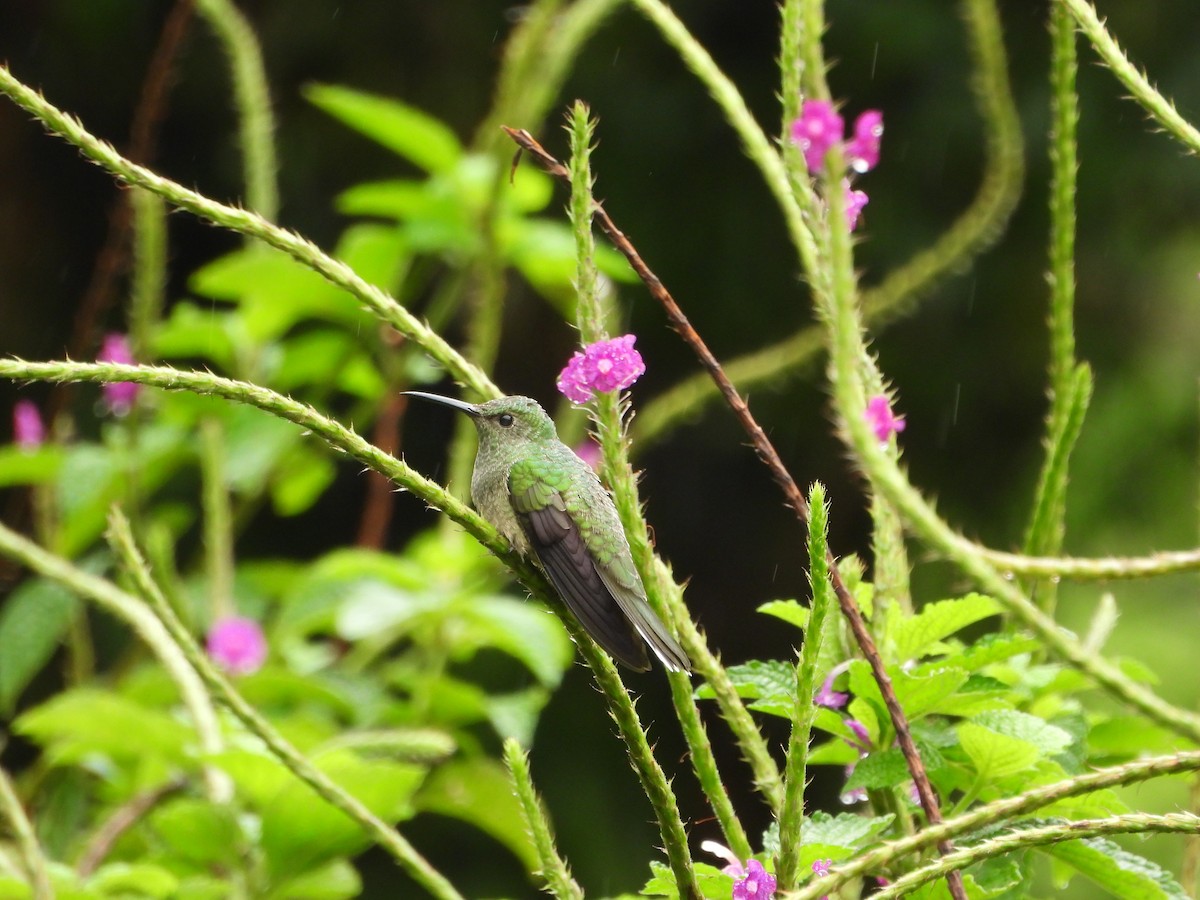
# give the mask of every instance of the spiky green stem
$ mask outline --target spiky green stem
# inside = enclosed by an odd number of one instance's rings
[[[827,893],[833,895],[845,884],[870,873],[885,870],[900,860],[922,851],[948,837],[955,837],[999,824],[1074,796],[1114,787],[1134,784],[1153,778],[1200,770],[1200,751],[1149,758],[1073,777],[986,804],[936,826],[927,826],[917,834],[883,844],[839,865],[830,875],[808,884],[792,900],[813,900]]]
[[[0,767],[0,811],[7,820],[13,835],[31,887],[34,900],[52,900],[55,896],[49,875],[47,861],[36,835],[34,827],[24,809],[8,774]]]
[[[229,59],[235,99],[238,111],[239,141],[242,154],[246,206],[267,221],[273,221],[278,217],[279,197],[276,177],[278,168],[274,140],[275,127],[264,64],[258,40],[248,20],[230,0],[197,0],[197,9],[207,20],[219,38]]]
[[[126,623],[157,657],[167,674],[179,689],[183,703],[192,719],[200,747],[206,755],[219,752],[223,745],[216,715],[204,686],[156,617],[133,597],[102,578],[85,572],[64,559],[51,553],[8,528],[0,524],[0,553],[20,563],[38,574],[67,588],[74,593],[91,600],[108,613]],[[211,798],[220,802],[228,798],[228,786],[218,772],[205,766],[206,785]]]
[[[128,521],[115,508],[109,519],[110,538],[143,597],[157,616],[156,622],[166,629],[170,640],[216,698],[232,712],[289,770],[313,789],[320,797],[355,821],[419,883],[435,896],[444,900],[461,900],[461,896],[443,875],[434,869],[401,834],[375,815],[358,799],[343,789],[317,768],[257,712],[216,668],[177,616],[154,580],[129,528]],[[141,604],[136,604],[149,616],[149,609]]]
[[[1026,828],[983,841],[939,858],[899,878],[872,896],[876,900],[890,900],[907,896],[922,885],[985,860],[1023,849],[1107,835],[1159,833],[1200,834],[1200,818],[1190,813],[1162,815],[1138,814],[1118,815],[1103,819],[1076,820],[1035,828]]]
[[[985,168],[978,192],[965,212],[928,248],[888,274],[880,285],[862,290],[861,299],[867,319],[875,331],[910,311],[932,286],[963,269],[999,237],[1019,198],[1025,172],[1020,122],[1012,95],[998,15],[993,0],[964,0],[962,8],[973,62],[972,93],[984,124]],[[725,368],[731,380],[742,390],[760,386],[778,386],[781,378],[804,371],[825,348],[820,328],[808,327],[779,342],[729,361]],[[632,428],[635,450],[642,451],[678,425],[699,415],[703,407],[720,396],[705,373],[698,373],[679,382],[644,406]],[[795,59],[800,50],[785,49],[780,59]],[[785,87],[782,97],[786,111],[790,93]],[[784,41],[795,27],[785,25]],[[786,4],[783,13],[788,16],[792,4]],[[798,105],[789,112],[794,119]]]
[[[572,108],[569,123],[572,151],[570,164],[571,186],[570,213],[576,244],[577,323],[585,344],[605,338],[607,314],[599,287],[592,222],[593,204],[590,158],[594,129],[587,106],[577,102]],[[633,557],[647,587],[647,593],[656,613],[669,622],[663,592],[655,590],[654,557],[641,509],[634,475],[628,461],[620,398],[616,393],[600,393],[593,399],[593,416],[604,461],[604,470],[623,526],[630,542]],[[698,772],[711,776],[717,770],[711,747],[701,727],[686,673],[671,673],[672,695]],[[725,825],[728,818],[737,821],[719,775],[702,780],[703,788],[715,791],[714,808]],[[682,854],[672,862],[677,885],[695,882],[685,839]],[[676,817],[670,828],[684,830],[671,795]],[[666,841],[669,837],[660,813],[660,828]],[[671,609],[678,616],[687,617],[686,610]],[[675,865],[687,861],[684,868]]]
[[[540,869],[536,874],[543,880],[547,889],[559,900],[583,900],[583,891],[571,875],[567,864],[558,853],[549,821],[540,798],[537,793],[531,777],[528,756],[515,739],[509,738],[504,741],[503,758],[511,777],[525,824],[538,854]]]
[[[254,212],[219,203],[182,186],[124,158],[110,145],[88,132],[78,120],[49,103],[36,91],[17,80],[5,66],[0,66],[0,90],[54,133],[77,147],[85,156],[124,182],[145,188],[161,196],[169,203],[222,227],[257,238],[291,256],[349,293],[382,320],[422,347],[433,360],[443,367],[456,379],[481,396],[491,398],[502,394],[485,374],[456,351],[442,338],[384,291],[368,282],[343,263],[326,254],[310,241],[274,225]]]
[[[812,601],[810,617],[804,633],[804,641],[796,668],[796,693],[785,769],[784,796],[779,818],[780,849],[776,869],[779,891],[791,891],[797,886],[803,821],[808,749],[816,707],[814,702],[817,668],[830,612],[838,607],[829,578],[827,530],[828,510],[823,486],[817,482],[809,491],[808,555]]]
[[[1173,103],[1157,91],[1142,72],[1131,62],[1114,39],[1105,28],[1094,7],[1085,0],[1056,0],[1069,11],[1081,31],[1091,43],[1106,65],[1130,93],[1130,97],[1165,131],[1184,145],[1190,154],[1200,154],[1200,131],[1177,112]]]

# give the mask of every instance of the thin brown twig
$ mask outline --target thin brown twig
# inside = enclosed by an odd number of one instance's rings
[[[596,220],[617,249],[624,255],[647,288],[664,309],[671,326],[692,349],[713,380],[752,442],[756,453],[768,469],[801,523],[807,528],[810,509],[800,489],[782,461],[773,445],[714,356],[662,282],[646,264],[628,238],[614,223],[598,201],[594,211]],[[842,611],[878,685],[929,824],[940,824],[944,819],[892,683],[860,611],[839,570],[835,559],[830,552],[828,556],[830,579]],[[570,182],[566,167],[545,150],[528,131],[501,126],[522,151],[530,153],[551,176]],[[946,876],[951,893],[957,900],[966,898],[960,875],[956,870]],[[953,844],[947,840],[939,843],[939,851],[944,855],[953,851]]]
[[[183,789],[188,782],[182,777],[177,777],[143,793],[136,795],[115,810],[102,824],[85,846],[75,870],[84,878],[90,876],[107,856],[119,838],[130,828],[136,824],[151,810],[168,797]]]

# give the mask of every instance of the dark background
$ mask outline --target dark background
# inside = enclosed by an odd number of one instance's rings
[[[1082,44],[1077,353],[1094,367],[1097,390],[1078,450],[1069,500],[1067,549],[1079,555],[1132,554],[1196,544],[1197,378],[1200,374],[1200,165],[1152,127]],[[1001,549],[1019,546],[1036,477],[1045,404],[1048,61],[1045,3],[1001,2],[1015,93],[1027,141],[1026,192],[1004,238],[967,274],[942,283],[911,316],[876,336],[874,345],[909,424],[901,440],[912,477],[956,527]],[[560,110],[573,98],[585,99],[598,117],[597,194],[723,359],[774,341],[812,318],[779,214],[713,103],[644,19],[624,8],[586,45],[547,125],[521,122],[561,155]],[[331,210],[333,195],[353,182],[401,175],[396,159],[312,108],[299,93],[307,82],[334,82],[400,98],[448,122],[466,142],[487,111],[513,7],[495,2],[336,3],[328,0],[242,2],[262,40],[278,121],[282,222],[328,247],[347,223]],[[867,107],[885,111],[883,163],[862,182],[870,194],[856,261],[868,286],[935,238],[972,199],[982,164],[981,130],[967,87],[968,63],[957,7],[933,0],[835,0],[828,5],[831,84],[849,119]],[[715,407],[640,457],[643,493],[660,551],[689,582],[688,603],[727,662],[789,654],[796,634],[752,613],[766,599],[806,595],[801,532],[725,410]],[[0,352],[35,359],[61,357],[117,191],[110,179],[5,101],[0,104]],[[597,894],[636,889],[657,840],[650,815],[586,671],[577,666],[542,720],[532,764],[578,878]],[[46,0],[0,4],[0,55],[19,77],[121,147],[168,3],[127,0]],[[193,23],[158,147],[156,168],[221,200],[237,198],[240,170],[225,60],[202,21]],[[862,490],[833,434],[823,382],[811,373],[753,393],[751,404],[800,482],[826,481],[833,501],[833,546],[839,554],[867,550]],[[1182,576],[1139,585],[1065,588],[1063,619],[1080,629],[1100,590],[1113,589],[1124,615],[1112,648],[1150,662],[1175,702],[1197,702],[1193,642],[1199,623],[1195,578]],[[677,3],[681,16],[741,89],[768,131],[777,128],[777,10],[765,0]],[[1194,2],[1101,3],[1123,45],[1185,116],[1200,120],[1200,42]],[[511,295],[497,383],[547,402],[574,335],[531,292],[518,286]],[[485,838],[427,816],[413,823],[411,837],[468,893],[534,894],[514,862]],[[252,526],[238,546],[243,557],[291,552],[309,556],[352,540],[363,497],[361,478],[348,466],[318,515]],[[632,392],[636,406],[695,370],[695,363],[640,287],[621,290],[649,370]],[[695,838],[717,837],[688,771],[662,679],[655,673],[634,679],[665,766],[675,772]],[[172,296],[182,296],[187,273],[240,242],[183,214],[171,217]],[[753,834],[768,824],[721,723],[711,728]],[[919,565],[913,587],[922,602],[966,588],[944,565]],[[438,464],[442,434],[409,434],[410,460],[427,471]],[[429,513],[411,499],[401,501],[394,539],[430,524]],[[817,781],[812,801],[834,808],[836,784]],[[381,859],[370,880],[387,896],[392,869]],[[0,384],[0,406],[7,410],[16,391]]]

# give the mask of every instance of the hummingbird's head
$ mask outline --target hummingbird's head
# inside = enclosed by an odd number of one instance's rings
[[[405,392],[406,394],[453,407],[471,416],[475,423],[479,436],[481,453],[498,447],[557,440],[557,433],[553,422],[538,403],[530,398],[522,396],[509,396],[499,398],[477,405],[447,397],[421,392]]]
[[[552,441],[557,439],[557,433],[553,422],[538,403],[530,398],[522,396],[507,396],[478,405],[472,415],[479,434],[481,451],[493,446]]]

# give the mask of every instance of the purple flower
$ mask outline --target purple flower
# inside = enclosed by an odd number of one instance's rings
[[[34,450],[41,446],[45,438],[45,429],[37,406],[31,401],[27,399],[20,399],[13,407],[13,434],[15,443],[23,450]]]
[[[802,106],[801,115],[792,123],[792,138],[801,150],[810,173],[816,173],[823,166],[827,152],[843,139],[844,122],[831,103],[823,100],[806,100]]]
[[[597,392],[605,393],[625,389],[634,383],[646,370],[641,355],[633,347],[637,336],[629,334],[614,339],[598,341],[584,348],[582,352],[576,352],[560,374],[557,383],[558,390],[575,403],[586,403]]]
[[[116,415],[124,415],[129,412],[141,390],[141,385],[135,382],[107,382],[102,385],[105,401],[112,413]],[[108,333],[104,339],[96,361],[123,364],[134,364],[135,360],[130,347],[127,336],[117,333]]]
[[[844,722],[850,730],[855,736],[856,740],[843,739],[851,746],[857,748],[864,754],[868,753],[872,746],[870,735],[866,727],[860,721],[853,719],[848,719]]]
[[[878,395],[871,398],[867,405],[865,415],[880,443],[886,445],[892,435],[902,432],[906,425],[905,419],[894,415],[887,397],[883,395]]]
[[[859,115],[855,122],[854,137],[846,145],[847,162],[852,170],[860,174],[872,170],[879,162],[883,129],[883,119],[882,112],[875,110],[868,110]]]
[[[839,709],[845,705],[849,698],[848,694],[834,690],[833,686],[835,679],[848,668],[849,662],[844,662],[833,668],[814,697],[814,704],[832,709]]]
[[[217,620],[208,634],[206,648],[209,655],[221,668],[234,675],[248,675],[258,671],[265,661],[268,651],[266,640],[259,624],[251,619],[234,616]]]
[[[719,857],[727,863],[721,871],[735,878],[732,894],[732,900],[773,900],[776,887],[776,878],[767,872],[758,860],[750,859],[744,865],[731,850],[715,841],[708,840],[701,842],[701,848],[707,852]]]
[[[602,460],[601,449],[594,439],[588,438],[575,448],[575,453],[591,468],[595,471],[598,471]]]
[[[843,179],[844,195],[844,211],[847,222],[848,230],[852,232],[856,229],[862,210],[869,202],[869,198],[866,192],[851,188],[849,179]]]
[[[868,800],[868,794],[866,790],[862,788],[858,788],[850,791],[845,791],[839,796],[839,800],[845,805],[849,806]],[[857,762],[845,766],[844,773],[844,777],[848,780],[854,772]]]
[[[734,883],[732,894],[732,900],[773,900],[776,888],[776,877],[766,872],[759,860],[749,859],[746,865],[746,874],[741,880]]]

